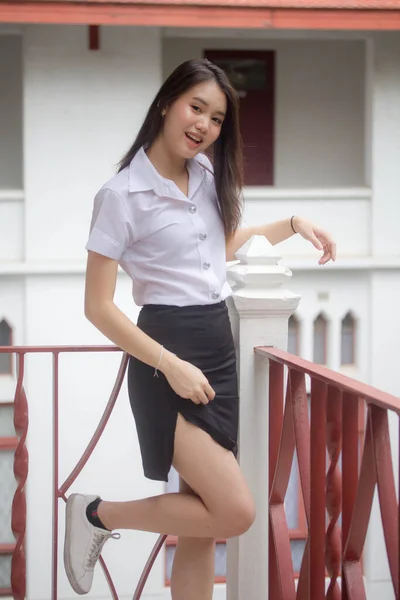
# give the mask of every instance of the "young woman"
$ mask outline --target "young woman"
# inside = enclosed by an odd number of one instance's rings
[[[335,257],[335,246],[328,234],[299,216],[268,225],[239,229],[241,214],[242,160],[238,122],[238,98],[225,73],[208,60],[193,60],[180,65],[164,83],[153,102],[135,142],[121,162],[119,173],[102,187],[95,199],[89,242],[86,278],[85,315],[102,333],[131,356],[128,375],[129,395],[139,440],[145,477],[166,481],[172,464],[180,475],[180,492],[128,502],[103,501],[99,497],[74,494],[68,498],[64,557],[67,576],[77,594],[90,592],[95,565],[104,544],[116,529],[134,529],[179,536],[170,584],[173,600],[211,600],[214,574],[214,538],[238,536],[250,528],[255,518],[254,502],[236,460],[238,421],[238,393],[234,347],[225,299],[232,292],[226,280],[226,260],[234,260],[236,251],[254,234],[263,235],[274,245],[297,232],[323,252],[320,265]],[[143,307],[136,326],[113,303],[118,264],[132,277],[134,302]],[[212,149],[213,166],[203,153]]]

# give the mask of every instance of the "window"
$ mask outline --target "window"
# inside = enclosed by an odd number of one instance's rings
[[[327,364],[327,334],[328,324],[326,318],[321,314],[314,320],[313,345],[313,359],[314,363],[325,365]]]
[[[244,177],[245,185],[263,186],[274,184],[274,153],[274,71],[275,55],[272,51],[210,50],[205,52],[205,56],[225,71],[232,85],[238,93],[240,105],[240,129],[243,142],[244,168]]]
[[[0,346],[12,346],[12,330],[10,326],[4,318],[0,323]],[[12,374],[12,355],[4,352],[0,354],[0,375],[8,375]]]
[[[289,353],[298,355],[300,348],[300,324],[298,319],[295,314],[289,318],[288,331],[288,351]]]
[[[356,322],[354,318],[349,311],[343,319],[341,323],[341,365],[351,365],[355,364],[355,352]]]

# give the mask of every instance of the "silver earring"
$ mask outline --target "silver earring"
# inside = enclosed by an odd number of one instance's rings
[[[166,113],[166,111],[164,108],[161,113],[161,116],[164,117]]]

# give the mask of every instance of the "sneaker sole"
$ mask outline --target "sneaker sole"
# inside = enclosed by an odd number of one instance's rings
[[[67,577],[70,584],[74,591],[79,595],[84,595],[88,593],[88,591],[83,590],[75,579],[72,571],[68,549],[70,546],[70,533],[71,529],[70,525],[72,518],[72,511],[74,500],[80,495],[76,494],[71,494],[67,500],[66,509],[65,535],[64,548],[64,566]]]

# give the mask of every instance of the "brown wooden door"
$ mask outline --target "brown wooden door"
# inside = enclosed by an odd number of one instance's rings
[[[244,152],[245,185],[273,185],[274,179],[273,173],[274,165],[273,157],[274,139],[274,51],[207,50],[204,56],[226,72],[233,86],[237,90],[240,100],[240,128],[243,140]]]

